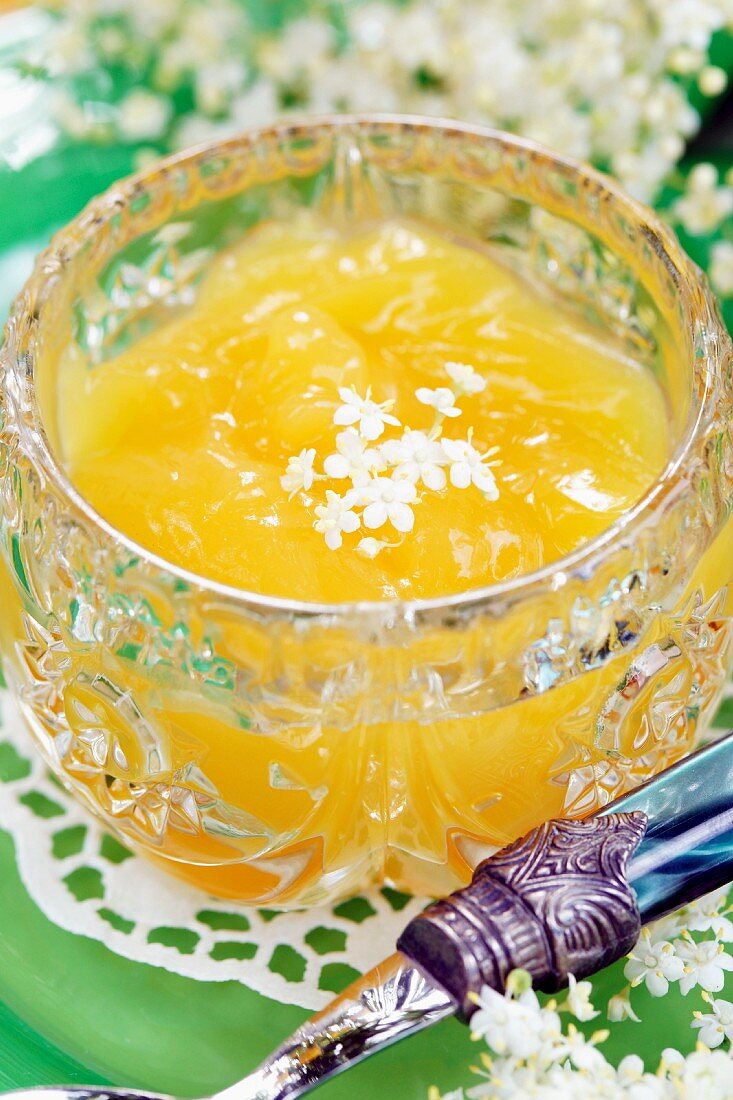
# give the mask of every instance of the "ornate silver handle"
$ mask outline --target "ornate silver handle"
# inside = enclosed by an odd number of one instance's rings
[[[476,1009],[474,997],[484,985],[503,991],[509,971],[520,967],[530,972],[535,988],[550,993],[567,986],[570,973],[580,979],[608,965],[631,950],[642,929],[637,899],[627,880],[627,862],[643,838],[648,822],[645,812],[612,813],[583,820],[550,820],[478,865],[470,885],[431,906],[408,924],[396,945],[454,997],[467,1020]]]

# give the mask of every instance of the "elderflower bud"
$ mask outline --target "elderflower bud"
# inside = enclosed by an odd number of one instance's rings
[[[638,1023],[640,1019],[631,1006],[630,997],[630,986],[626,989],[610,998],[607,1007],[607,1013],[608,1019],[612,1022],[619,1022],[628,1019]]]
[[[718,96],[726,89],[728,81],[728,76],[724,69],[718,66],[709,65],[704,67],[699,74],[697,82],[700,90],[705,96],[710,97]]]
[[[280,479],[281,487],[292,496],[301,490],[308,491],[311,487],[316,476],[313,468],[316,452],[314,448],[303,448],[298,456],[291,456],[288,461],[286,472]]]

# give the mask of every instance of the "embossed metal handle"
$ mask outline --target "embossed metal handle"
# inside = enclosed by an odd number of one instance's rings
[[[582,821],[549,821],[477,866],[471,885],[432,905],[407,925],[396,946],[455,999],[468,1020],[476,1008],[473,998],[484,984],[502,991],[509,972],[520,966],[531,973],[535,988],[550,992],[566,986],[569,973],[581,978],[615,961],[633,948],[642,924],[635,896],[626,878],[627,862],[644,835],[648,817],[642,812],[600,816]]]

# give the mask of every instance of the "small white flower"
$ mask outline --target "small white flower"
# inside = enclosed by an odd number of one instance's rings
[[[330,477],[336,479],[350,478],[354,486],[361,486],[367,483],[373,475],[384,469],[385,463],[379,449],[369,447],[367,442],[355,428],[349,428],[335,436],[337,453],[331,454],[324,460],[324,471]]]
[[[665,940],[671,942],[683,932],[686,926],[686,923],[681,912],[677,911],[660,918],[647,926],[647,932],[652,943],[655,944]]]
[[[654,1075],[647,1073],[643,1078],[629,1086],[622,1084],[620,1093],[608,1093],[609,1099],[618,1100],[669,1100],[669,1093],[666,1083]],[[578,1099],[585,1100],[585,1096]]]
[[[370,529],[377,529],[383,526],[388,520],[397,531],[404,533],[411,531],[414,524],[414,514],[410,505],[416,499],[416,490],[414,485],[405,479],[394,479],[383,477],[378,477],[373,479],[360,490],[359,500],[366,505],[363,514],[364,525]]]
[[[259,52],[259,63],[273,78],[286,82],[301,70],[319,74],[328,61],[334,45],[334,28],[328,20],[307,15],[286,21],[276,38],[265,41]]]
[[[473,1037],[482,1037],[496,1054],[526,1059],[538,1052],[542,1042],[537,1026],[540,1022],[540,1011],[536,1000],[525,1000],[523,995],[515,1001],[510,995],[502,995],[487,986],[482,988],[478,1001],[480,1007],[471,1018],[471,1029]]]
[[[601,1032],[593,1036],[588,1040],[573,1024],[569,1024],[567,1032],[558,1043],[558,1053],[562,1052],[562,1058],[569,1057],[575,1067],[580,1070],[591,1074],[600,1070],[607,1065],[604,1055],[596,1048],[596,1043],[607,1037],[608,1032]]]
[[[446,361],[445,370],[455,387],[458,396],[465,395],[470,396],[482,392],[486,387],[486,380],[470,365],[454,361]]]
[[[592,984],[588,981],[577,982],[573,974],[569,974],[567,996],[560,1006],[560,1010],[568,1011],[577,1019],[582,1022],[591,1020],[598,1016],[599,1012],[595,1010],[590,1000],[590,996],[592,992]]]
[[[590,121],[588,116],[576,110],[574,105],[566,103],[561,90],[545,87],[542,107],[536,106],[534,111],[529,111],[523,122],[522,128],[525,135],[579,158],[587,159],[590,152]]]
[[[703,932],[712,931],[717,941],[733,942],[733,922],[719,910],[727,908],[728,889],[726,887],[703,897],[691,903],[685,912],[684,921],[685,927],[691,931]]]
[[[312,486],[315,476],[313,466],[316,454],[315,448],[305,448],[297,455],[289,458],[285,474],[280,479],[281,487],[292,496],[301,490],[308,491]]]
[[[726,89],[728,82],[728,76],[725,70],[718,66],[708,65],[703,68],[698,75],[698,86],[700,90],[705,96],[710,97],[718,96]]]
[[[624,1057],[618,1065],[618,1076],[619,1082],[626,1085],[630,1085],[642,1079],[645,1071],[644,1062],[638,1055],[631,1054]]]
[[[641,150],[624,148],[615,153],[610,160],[612,169],[632,195],[644,201],[652,200],[676,158],[670,158],[660,140],[645,142]]]
[[[711,34],[725,23],[725,6],[718,3],[709,3],[704,0],[655,0],[653,7],[658,20],[658,32],[663,43],[668,46],[683,44],[700,49],[707,49]]]
[[[73,75],[94,67],[95,59],[93,48],[83,25],[74,25],[73,20],[59,26],[51,37],[48,66],[54,76],[58,74]],[[99,46],[103,46],[103,36],[100,36]]]
[[[118,126],[121,136],[129,141],[146,141],[160,138],[170,122],[173,112],[172,100],[137,87],[128,93],[119,105]]]
[[[370,387],[365,397],[360,396],[354,388],[339,387],[338,391],[343,404],[334,411],[333,424],[346,426],[358,423],[360,434],[368,441],[376,440],[383,433],[386,423],[398,427],[400,422],[388,412],[394,402],[388,400],[379,404],[371,399]]]
[[[327,504],[316,506],[315,513],[318,518],[314,523],[315,530],[324,535],[326,544],[330,550],[339,549],[343,544],[342,533],[352,533],[358,529],[360,522],[358,515],[352,510],[354,502],[353,493],[348,493],[343,497],[331,490],[326,490]]]
[[[450,483],[458,488],[466,488],[473,483],[490,501],[498,500],[499,494],[493,473],[484,462],[494,451],[490,451],[482,455],[469,440],[457,440],[441,439],[442,446],[450,464]]]
[[[713,164],[703,163],[694,167],[688,176],[685,194],[674,203],[672,212],[683,227],[692,235],[703,235],[713,232],[733,211],[733,189],[727,186],[718,186],[718,172]]]
[[[197,108],[205,114],[214,116],[223,112],[228,108],[235,94],[241,90],[247,79],[247,68],[240,59],[224,61],[220,59],[201,66],[195,74],[195,94]]]
[[[696,1098],[707,1100],[728,1100],[733,1094],[733,1059],[728,1051],[714,1050],[707,1050],[703,1048],[695,1051],[679,1063],[671,1067],[670,1077],[674,1090],[671,1095],[689,1100]]]
[[[682,959],[678,957],[672,944],[667,941],[652,943],[649,933],[645,928],[641,935],[625,966],[624,974],[634,988],[643,982],[652,996],[663,996],[668,992],[669,983],[680,980],[685,972],[685,965]]]
[[[711,993],[719,992],[724,987],[724,971],[733,971],[733,957],[725,952],[724,944],[713,941],[704,941],[699,943],[686,939],[675,940],[674,948],[677,957],[684,967],[684,973],[680,981],[680,992],[685,995],[698,984],[704,990]]]
[[[439,415],[452,418],[461,415],[461,410],[455,407],[456,394],[448,387],[439,387],[435,389],[421,387],[416,390],[416,396],[419,402],[435,409]]]
[[[675,1048],[669,1047],[663,1049],[661,1055],[660,1064],[661,1068],[665,1071],[669,1068],[685,1064],[685,1057]]]
[[[256,125],[261,127],[276,118],[280,110],[277,90],[273,83],[260,77],[253,85],[237,95],[233,100],[231,106],[231,119],[227,124],[227,132],[236,131],[244,127]]]
[[[689,136],[699,127],[699,116],[690,104],[682,88],[673,80],[662,80],[656,87],[652,94],[647,96],[643,105],[642,116],[649,125],[658,130],[663,127],[662,132],[671,128],[678,134]]]
[[[670,72],[685,76],[697,74],[703,67],[706,59],[706,52],[683,45],[673,49],[667,58],[667,67]]]
[[[726,1000],[716,1000],[712,998],[708,998],[712,1011],[708,1013],[695,1012],[692,1027],[699,1030],[699,1040],[712,1050],[721,1045],[724,1040],[733,1040],[733,1003]]]
[[[381,452],[384,458],[394,468],[394,477],[405,478],[414,484],[420,481],[430,490],[442,490],[446,484],[446,476],[442,467],[447,464],[447,458],[440,443],[432,439],[425,432],[407,429],[401,439],[388,441],[381,445]]]
[[[318,111],[343,109],[358,110],[395,111],[399,109],[400,98],[398,89],[385,81],[375,86],[373,74],[348,53],[332,58],[311,86],[309,109]]]
[[[377,1],[355,7],[351,16],[350,25],[351,33],[357,46],[367,51],[381,51],[387,45],[392,22],[397,16],[396,11],[388,4]]]
[[[709,276],[715,290],[723,297],[733,297],[733,242],[722,240],[713,244],[711,250],[711,260],[709,268]]]

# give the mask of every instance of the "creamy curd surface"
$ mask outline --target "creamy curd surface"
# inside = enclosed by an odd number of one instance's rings
[[[104,517],[142,545],[195,573],[262,594],[327,602],[441,596],[513,578],[555,560],[605,529],[636,501],[664,467],[670,445],[663,393],[649,370],[628,358],[610,335],[571,313],[485,253],[418,224],[392,220],[342,233],[306,216],[289,224],[268,223],[211,261],[192,307],[114,358],[93,368],[69,351],[59,371],[58,422],[64,461],[75,484]]]

